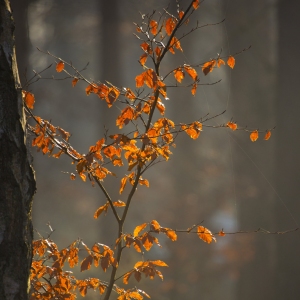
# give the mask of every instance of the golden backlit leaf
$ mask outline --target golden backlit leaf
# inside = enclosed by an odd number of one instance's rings
[[[231,130],[235,131],[237,128],[238,127],[236,123],[229,121],[231,122],[229,122],[225,125],[231,129]]]
[[[164,115],[165,111],[165,106],[161,101],[157,101],[156,106],[156,107],[159,111],[161,115]]]
[[[157,33],[158,25],[156,21],[155,20],[151,20],[149,24],[150,26],[150,32],[154,35],[158,34]]]
[[[166,267],[168,267],[168,265],[164,262],[160,260],[154,260],[156,261],[151,261],[151,263],[157,266]]]
[[[111,87],[111,89],[110,87],[106,96],[105,95],[105,100],[109,108],[110,108],[115,101],[116,101],[120,94],[120,91],[115,87]],[[98,94],[99,96],[99,92],[98,90]]]
[[[182,52],[183,52],[183,48],[182,50],[181,45],[178,39],[174,36],[173,37],[170,43],[169,50],[172,54],[175,54],[174,47]]]
[[[79,174],[81,178],[85,183],[86,179],[86,175],[82,173]]]
[[[29,109],[33,109],[34,108],[35,98],[33,94],[29,92],[22,90],[22,97]]]
[[[144,235],[143,233],[142,239],[142,241],[141,239],[144,248],[148,251],[152,248],[153,244],[154,238],[150,233],[145,233]]]
[[[171,241],[176,241],[177,239],[177,235],[175,231],[173,230],[167,230],[165,233],[169,239],[173,240]]]
[[[94,218],[97,219],[100,215],[102,212],[108,213],[107,212],[107,211],[109,207],[109,202],[106,203],[106,204],[98,208],[94,214]]]
[[[222,64],[225,65],[224,59],[223,61],[220,57],[219,59],[218,57],[217,66],[219,69]]]
[[[200,2],[200,0],[194,0],[193,3],[193,7],[195,10],[199,8]]]
[[[208,243],[208,244],[212,242],[213,241],[217,242],[216,241],[215,237],[213,235],[210,230],[209,230],[203,226],[198,226],[197,229],[197,233],[200,239],[204,240],[203,241]]]
[[[113,205],[117,207],[122,207],[126,206],[125,202],[124,202],[120,200],[113,202]]]
[[[146,179],[144,179],[140,178],[139,181],[140,186],[141,185],[145,185],[145,186],[149,187],[149,181]]]
[[[141,73],[140,75],[138,75],[135,77],[136,85],[137,88],[142,87],[144,84],[145,78],[144,80],[145,74],[145,72]]]
[[[192,95],[195,96],[197,89],[197,84],[195,84],[197,83],[193,84],[191,91]]]
[[[139,60],[142,66],[143,65],[144,66],[147,60],[148,56],[148,55],[149,54],[145,53],[140,57],[140,60]]]
[[[228,66],[233,69],[235,65],[235,58],[233,56],[229,56],[228,60],[227,61]]]
[[[142,230],[147,226],[147,223],[143,223],[143,224],[136,226],[135,230],[134,228],[133,236],[136,237],[137,237]]]
[[[56,71],[59,72],[63,71],[64,69],[64,62],[61,61],[57,63],[56,67]]]
[[[122,178],[121,181],[121,186],[119,192],[121,195],[126,185],[128,177],[126,176]]]
[[[265,135],[264,138],[264,140],[269,140],[269,139],[271,136],[271,132],[272,131],[268,130]]]
[[[155,220],[152,220],[150,224],[152,226],[150,227],[151,229],[152,230],[156,232],[159,232],[161,227],[159,223]]]
[[[146,85],[150,88],[155,88],[157,87],[157,83],[158,79],[156,73],[153,69],[149,69],[145,72],[144,77],[144,81]]]
[[[72,81],[72,86],[75,87],[75,86],[79,80],[79,79],[75,77]]]
[[[126,97],[131,100],[133,100],[137,97],[136,96],[132,91],[130,88],[126,88],[126,90],[125,97]]]
[[[258,139],[259,135],[258,130],[254,130],[256,131],[251,132],[250,136],[250,140],[253,142],[254,142]]]
[[[198,77],[197,73],[195,69],[187,65],[184,65],[184,69],[193,80],[195,81],[199,78]]]
[[[215,67],[216,63],[216,59],[215,61],[214,59],[210,61],[203,64],[202,69],[203,73],[206,75],[210,72],[212,72],[214,67]]]
[[[119,126],[120,130],[124,125],[127,125],[134,117],[134,111],[132,107],[128,106],[124,108],[121,113],[118,117],[116,121],[116,125]]]
[[[173,71],[175,79],[176,79],[180,84],[183,78],[184,80],[184,73],[181,68],[177,68],[179,69],[176,69]]]
[[[127,273],[123,276],[123,282],[124,284],[128,284],[128,281],[133,272],[134,271],[131,271]],[[124,298],[125,299],[128,297]]]

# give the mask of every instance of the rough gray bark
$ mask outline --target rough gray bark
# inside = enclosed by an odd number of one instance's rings
[[[23,299],[28,299],[28,281],[32,256],[32,241],[33,235],[31,217],[31,207],[33,195],[35,191],[35,185],[34,174],[29,162],[26,148],[24,135],[25,121],[22,104],[21,92],[15,54],[13,33],[14,31],[14,25],[8,0],[0,0],[0,299],[6,300]]]

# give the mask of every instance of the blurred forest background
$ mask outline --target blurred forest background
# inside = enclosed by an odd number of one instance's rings
[[[299,124],[300,107],[299,100],[299,68],[297,64],[299,53],[300,1],[270,0],[212,0],[203,2],[190,21],[191,25],[198,19],[200,24],[215,23],[225,18],[225,22],[217,26],[209,26],[197,31],[182,42],[183,54],[167,55],[165,71],[178,64],[187,63],[191,64],[206,61],[222,51],[222,55],[234,54],[251,45],[251,49],[236,57],[236,66],[233,71],[224,67],[200,78],[202,83],[223,79],[219,84],[199,87],[195,97],[191,96],[189,90],[177,89],[168,93],[171,100],[166,105],[166,116],[176,122],[191,122],[208,113],[212,116],[226,109],[226,113],[212,124],[225,123],[233,117],[238,125],[262,129],[277,127],[268,143],[261,138],[253,144],[246,132],[233,132],[227,129],[205,129],[198,140],[194,141],[184,134],[178,138],[170,162],[157,164],[144,175],[150,182],[150,189],[142,187],[138,189],[126,226],[127,232],[131,232],[136,225],[156,219],[164,226],[182,230],[201,222],[215,233],[221,230],[229,231],[264,229],[271,231],[280,231],[298,227],[300,220]],[[16,26],[16,47],[20,76],[23,83],[33,75],[32,70],[41,71],[54,61],[50,57],[37,51],[36,46],[74,63],[80,69],[90,62],[85,77],[102,81],[107,80],[118,86],[135,87],[134,77],[142,72],[137,59],[142,55],[138,40],[131,34],[136,31],[133,22],[141,22],[140,14],[160,10],[170,3],[169,10],[175,14],[177,4],[171,0],[122,0],[57,1],[51,0],[11,0]],[[128,285],[141,287],[154,299],[166,300],[187,299],[218,300],[249,299],[296,299],[300,294],[300,246],[299,231],[285,235],[239,234],[219,238],[216,244],[207,245],[193,235],[181,234],[176,244],[162,239],[163,249],[156,248],[144,254],[144,259],[163,259],[170,267],[164,271],[164,281],[144,279],[138,285],[133,278]],[[97,241],[111,246],[116,238],[116,227],[110,215],[93,220],[95,209],[106,202],[100,190],[80,181],[70,181],[67,172],[74,172],[68,157],[57,159],[44,157],[33,149],[37,186],[33,209],[34,227],[43,237],[49,234],[48,221],[55,230],[51,237],[63,248],[80,237],[90,246]],[[104,124],[111,134],[116,132],[115,119],[119,112],[118,106],[110,109],[94,95],[86,97],[83,84],[72,88],[69,81],[42,80],[30,87],[36,98],[35,113],[72,133],[71,145],[83,154],[104,135]],[[115,200],[124,200],[126,195],[118,196],[120,177],[107,180],[106,186]],[[128,250],[124,272],[132,267],[133,262],[142,259],[141,255]],[[92,271],[77,275],[82,279],[86,276],[104,278],[102,270],[92,267]],[[98,293],[90,291],[85,299],[99,299]],[[179,1],[183,6],[189,1]],[[51,74],[57,75],[52,67]]]

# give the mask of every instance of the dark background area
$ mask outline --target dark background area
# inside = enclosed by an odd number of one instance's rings
[[[215,233],[223,228],[228,231],[265,229],[271,231],[283,231],[298,227],[300,221],[299,186],[300,173],[299,168],[299,70],[297,63],[299,50],[300,3],[296,1],[256,0],[250,2],[245,0],[204,1],[191,20],[191,24],[197,20],[202,24],[214,23],[226,19],[221,25],[204,27],[182,42],[184,53],[166,57],[166,70],[177,64],[191,64],[209,60],[222,50],[222,55],[234,54],[251,45],[251,49],[237,56],[234,71],[224,67],[200,79],[204,83],[223,79],[218,85],[200,87],[195,97],[183,89],[169,91],[170,101],[166,103],[166,116],[178,123],[192,121],[208,113],[212,115],[228,110],[213,125],[224,123],[232,118],[241,126],[263,129],[276,128],[268,142],[261,137],[253,144],[244,131],[233,132],[228,129],[205,129],[196,142],[182,134],[178,139],[170,162],[157,164],[144,175],[150,182],[150,189],[142,187],[138,189],[125,229],[131,233],[136,225],[156,219],[165,227],[184,229],[201,222]],[[135,87],[134,77],[142,71],[137,61],[141,54],[140,43],[132,34],[135,30],[132,22],[140,22],[140,14],[160,10],[170,2],[170,11],[175,13],[176,5],[171,1],[155,1],[125,0],[121,1],[11,0],[16,26],[16,49],[20,76],[23,84],[33,75],[32,70],[40,71],[52,63],[52,58],[37,51],[36,46],[74,63],[79,69],[90,62],[85,75],[95,80],[107,80],[118,86]],[[225,299],[279,299],[297,299],[300,294],[299,232],[282,235],[251,234],[231,235],[218,239],[217,244],[207,245],[194,236],[182,234],[175,244],[160,238],[163,248],[156,248],[144,254],[144,259],[162,259],[171,267],[163,271],[164,281],[143,279],[139,285],[131,278],[128,288],[137,285],[150,294],[152,299]],[[65,172],[73,172],[73,167],[65,156],[58,160],[46,157],[32,149],[37,181],[37,191],[33,206],[34,228],[45,237],[49,231],[47,225],[48,221],[55,230],[52,237],[60,247],[65,247],[80,236],[89,246],[96,242],[112,245],[116,237],[111,215],[93,220],[94,211],[106,201],[100,191],[79,180],[71,181]],[[30,87],[36,98],[35,113],[72,133],[71,145],[83,154],[104,134],[104,124],[111,134],[116,132],[115,119],[121,109],[117,105],[109,110],[96,96],[86,97],[83,84],[72,89],[70,81],[41,80]],[[120,178],[107,180],[105,184],[115,200],[125,200],[126,194],[118,196]],[[141,255],[129,250],[125,254],[124,272],[132,267],[135,261],[142,259]],[[77,275],[81,278],[92,276],[105,278],[100,269],[93,268],[91,272]],[[87,299],[98,299],[98,294],[89,291]],[[57,75],[52,67],[50,74]]]

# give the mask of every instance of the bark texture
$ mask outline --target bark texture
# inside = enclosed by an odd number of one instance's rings
[[[28,299],[29,275],[32,257],[32,241],[33,235],[31,217],[31,208],[33,195],[35,191],[35,184],[34,173],[30,165],[26,148],[24,131],[25,127],[25,120],[23,110],[20,86],[15,54],[13,32],[14,34],[14,24],[8,0],[0,0],[0,299],[7,300],[24,299]]]

